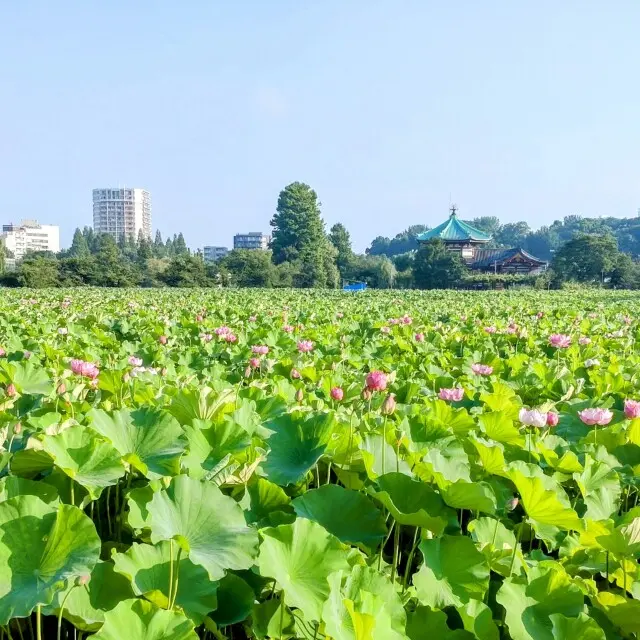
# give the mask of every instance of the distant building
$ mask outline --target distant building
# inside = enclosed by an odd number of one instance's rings
[[[234,237],[234,249],[262,249],[267,250],[272,237],[261,232],[250,232],[243,234],[236,234]]]
[[[229,249],[227,247],[219,246],[205,246],[203,249],[203,254],[205,262],[216,262],[225,257],[229,253]]]
[[[124,236],[135,238],[136,240],[141,230],[145,237],[150,239],[152,233],[151,210],[151,197],[149,192],[140,188],[102,188],[93,190],[93,228],[96,233],[106,233],[111,235],[117,240]]]
[[[458,252],[469,269],[476,271],[495,273],[532,273],[544,270],[548,264],[544,261],[539,259],[520,248],[504,248],[490,249],[485,247],[492,239],[491,235],[484,232],[459,219],[456,207],[451,206],[449,219],[436,227],[417,236],[418,243],[423,243],[433,239],[440,239],[449,250]]]
[[[59,227],[55,225],[43,225],[33,220],[23,220],[19,225],[9,224],[3,226],[0,241],[10,254],[6,259],[6,266],[10,269],[15,268],[16,263],[22,259],[28,251],[49,251],[57,254],[60,250],[60,240]]]

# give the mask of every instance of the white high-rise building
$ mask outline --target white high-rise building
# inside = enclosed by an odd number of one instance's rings
[[[6,266],[11,269],[15,267],[16,263],[22,259],[28,251],[49,251],[55,253],[60,252],[60,240],[59,227],[55,225],[44,225],[32,220],[23,220],[19,225],[11,224],[3,225],[0,241],[10,254],[6,259]]]
[[[124,235],[137,239],[140,231],[150,240],[152,234],[151,213],[151,197],[149,192],[140,188],[102,188],[93,190],[93,228],[96,233],[108,233],[118,240]]]

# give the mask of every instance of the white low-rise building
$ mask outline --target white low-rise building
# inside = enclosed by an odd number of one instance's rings
[[[29,251],[48,251],[57,254],[60,250],[60,234],[58,225],[45,225],[33,220],[23,220],[19,225],[13,224],[3,225],[0,239],[8,254],[5,261],[8,269],[15,268],[16,263],[20,261]]]

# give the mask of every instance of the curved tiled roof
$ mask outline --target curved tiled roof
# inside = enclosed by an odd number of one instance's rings
[[[417,236],[417,241],[425,241],[438,238],[446,242],[462,242],[466,241],[483,242],[487,242],[491,239],[491,235],[480,230],[457,218],[454,207],[448,220],[434,228]]]
[[[520,255],[526,260],[535,264],[544,265],[546,262],[530,254],[520,247],[506,249],[480,249],[475,252],[475,257],[470,266],[475,269],[492,267],[495,265],[499,266],[515,257],[515,256]]]

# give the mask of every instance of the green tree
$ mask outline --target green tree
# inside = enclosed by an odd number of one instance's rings
[[[494,240],[498,245],[506,247],[521,247],[524,245],[526,238],[531,232],[531,230],[526,222],[522,221],[520,222],[512,223],[508,223],[501,226],[495,235]]]
[[[602,283],[607,276],[611,273],[618,260],[619,253],[616,239],[611,234],[597,235],[580,234],[562,246],[556,253],[551,266],[555,274],[557,281],[572,281],[586,283]]]
[[[169,237],[168,236],[165,242],[165,257],[173,257],[175,254],[174,241]]]
[[[155,236],[153,247],[153,257],[158,258],[162,258],[165,256],[166,252],[165,244],[164,244],[160,230],[157,230]]]
[[[131,263],[125,260],[116,243],[112,236],[108,234],[99,234],[96,239],[96,261],[100,268],[96,272],[94,281],[90,284],[107,287],[129,287],[136,286],[138,282],[137,276],[134,268]]]
[[[345,226],[340,223],[336,223],[330,228],[329,239],[337,253],[336,260],[336,264],[341,278],[346,279],[350,278],[353,267],[354,259],[354,254],[352,249],[350,235]]]
[[[453,287],[465,274],[466,268],[459,255],[447,249],[445,244],[439,239],[435,239],[422,243],[415,256],[413,270],[415,286],[421,289],[441,289]]]
[[[59,286],[60,279],[59,275],[58,260],[52,255],[44,255],[37,253],[26,255],[21,262],[18,276],[21,286],[36,288],[49,288]]]
[[[634,263],[630,255],[623,253],[619,253],[616,260],[610,275],[610,283],[614,288],[637,289],[640,282],[640,271],[637,264]]]
[[[211,285],[204,261],[197,256],[193,256],[186,254],[177,255],[171,259],[165,271],[158,277],[169,286],[176,287],[206,287]]]
[[[189,250],[188,250],[182,231],[176,236],[174,236],[174,240],[173,242],[175,255],[185,255],[189,254]]]
[[[218,266],[229,274],[232,283],[241,287],[272,287],[276,279],[276,270],[273,264],[270,251],[242,249],[234,249],[218,262]]]
[[[88,256],[90,252],[86,237],[80,229],[76,228],[73,238],[71,246],[68,253],[71,256],[75,257]]]
[[[145,271],[147,260],[153,257],[153,253],[151,241],[144,235],[141,228],[139,232],[137,240],[137,262],[139,267]]]
[[[499,218],[495,216],[483,216],[472,219],[469,223],[474,227],[494,236],[499,232],[501,226]]]
[[[1,238],[0,241],[0,275],[4,274],[5,270],[6,250],[3,242]]]
[[[295,182],[287,186],[279,195],[276,213],[270,223],[274,230],[271,246],[273,263],[277,265],[286,262],[295,263],[297,272],[294,281],[298,287],[336,287],[339,275],[335,262],[336,252],[326,235],[316,192],[304,183]]]

